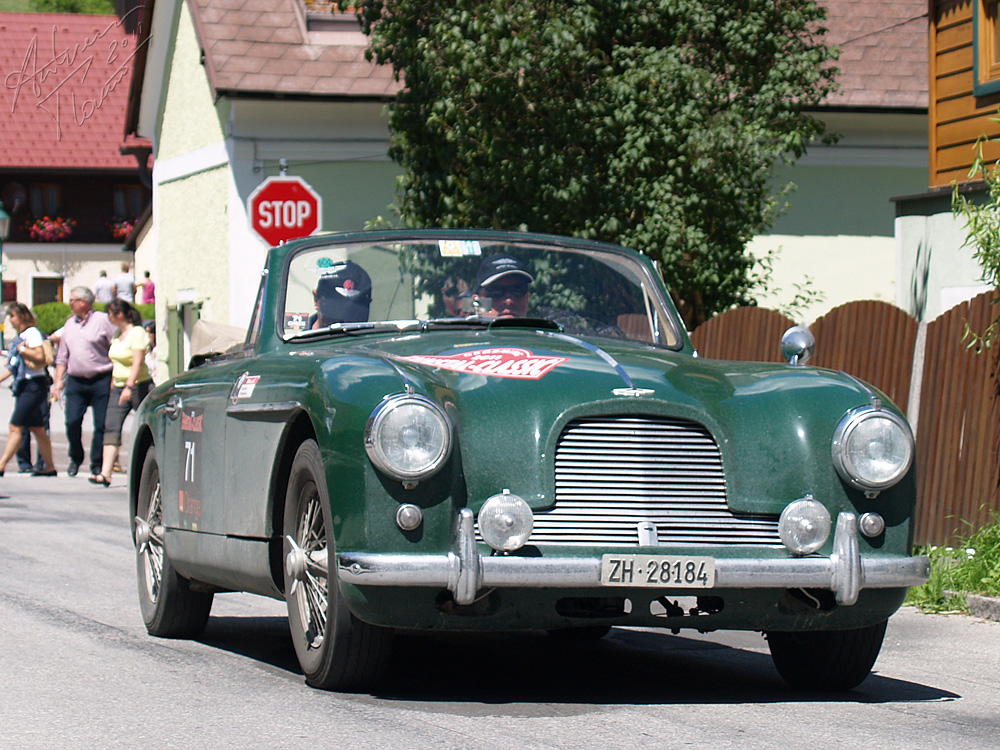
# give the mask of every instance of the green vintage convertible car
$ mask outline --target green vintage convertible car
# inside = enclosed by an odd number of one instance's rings
[[[712,361],[697,356],[656,270],[647,258],[621,247],[560,237],[494,231],[416,230],[328,235],[288,243],[270,251],[245,343],[158,386],[140,407],[131,455],[130,494],[141,609],[149,633],[160,637],[194,637],[204,630],[215,592],[246,591],[286,601],[293,644],[309,685],[349,691],[371,686],[385,666],[393,629],[542,630],[564,638],[600,638],[613,626],[762,630],[781,676],[797,687],[847,690],[866,678],[880,650],[887,621],[910,587],[927,579],[927,558],[911,556],[914,499],[913,436],[903,417],[882,393],[847,374],[803,366],[813,344],[807,330],[794,330],[784,339],[789,365]]]

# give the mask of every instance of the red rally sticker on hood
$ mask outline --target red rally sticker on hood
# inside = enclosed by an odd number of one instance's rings
[[[399,359],[427,366],[464,373],[495,377],[538,380],[563,362],[569,361],[567,357],[538,356],[529,350],[520,348],[490,348],[464,352],[459,354],[435,356],[429,355],[404,356]]]

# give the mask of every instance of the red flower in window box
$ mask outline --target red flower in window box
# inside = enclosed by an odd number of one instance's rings
[[[109,225],[114,239],[120,241],[124,241],[132,231],[135,225],[135,220],[133,219],[114,217]]]
[[[68,239],[73,233],[77,223],[74,219],[61,217],[52,218],[44,216],[29,223],[26,228],[32,240],[43,242],[54,242]]]

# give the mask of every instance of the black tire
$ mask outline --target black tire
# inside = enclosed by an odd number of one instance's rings
[[[611,625],[592,625],[588,626],[554,629],[547,631],[550,636],[557,640],[567,642],[583,642],[596,641],[602,639],[611,631]]]
[[[158,462],[155,449],[151,447],[145,457],[140,478],[135,525],[135,533],[138,593],[142,616],[148,632],[155,636],[169,638],[195,638],[203,632],[207,623],[213,601],[213,593],[191,591],[189,581],[176,573],[165,551],[163,539],[161,493]]]
[[[782,678],[793,687],[805,690],[828,691],[846,691],[858,686],[869,674],[879,654],[885,634],[887,622],[853,630],[796,632],[768,632],[766,636],[773,661]]]
[[[356,691],[373,685],[383,672],[390,653],[392,630],[361,622],[348,609],[337,582],[329,499],[320,452],[315,441],[308,440],[299,447],[292,464],[287,490],[284,517],[284,581],[290,631],[298,660],[309,685],[324,690]],[[289,536],[304,556],[298,569],[289,563],[289,554],[295,552]]]

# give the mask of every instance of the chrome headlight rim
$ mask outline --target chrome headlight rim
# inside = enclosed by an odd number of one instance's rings
[[[832,446],[832,452],[835,468],[843,480],[853,487],[864,491],[877,493],[895,485],[905,477],[912,465],[915,451],[915,441],[911,430],[905,419],[896,413],[877,404],[872,406],[862,406],[851,410],[842,418],[835,431]],[[899,429],[905,440],[907,454],[905,459],[887,479],[879,481],[865,477],[859,473],[850,460],[849,444],[857,429],[865,422],[872,419],[879,419],[891,422]]]
[[[378,470],[392,478],[406,482],[412,482],[430,477],[440,470],[450,457],[452,445],[452,424],[444,410],[432,400],[423,396],[411,394],[398,394],[384,398],[374,409],[367,422],[364,437],[364,445],[369,458]],[[394,464],[385,453],[380,437],[387,420],[398,408],[413,405],[423,408],[439,425],[442,437],[441,444],[430,461],[415,469],[407,469]]]

